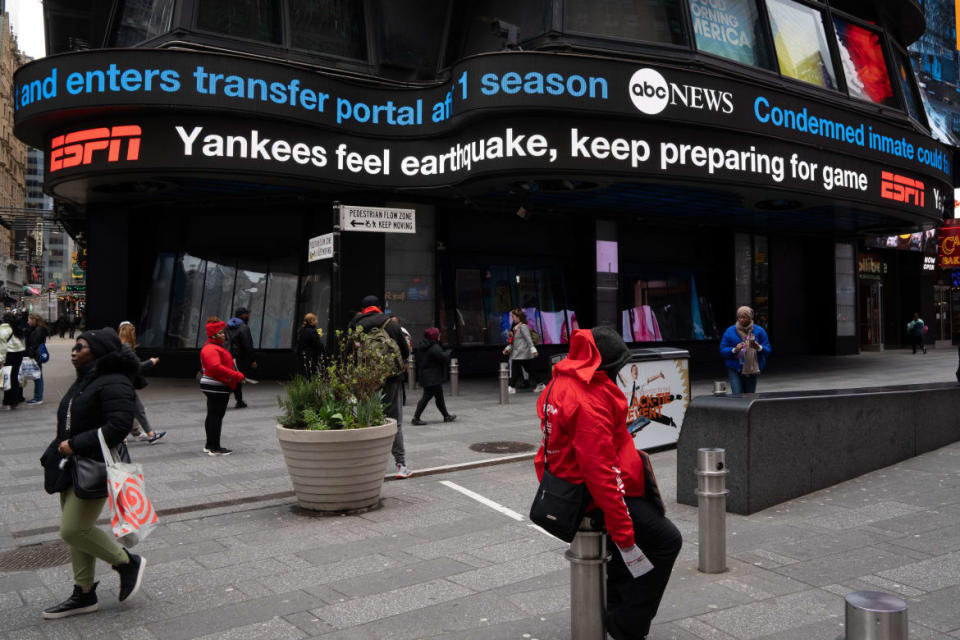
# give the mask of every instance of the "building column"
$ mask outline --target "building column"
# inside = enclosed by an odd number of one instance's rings
[[[129,231],[128,216],[127,212],[92,212],[89,218],[86,242],[88,250],[86,312],[86,328],[91,329],[109,326],[116,328],[123,319],[137,322],[137,318],[128,318],[131,312],[128,308],[128,273]]]

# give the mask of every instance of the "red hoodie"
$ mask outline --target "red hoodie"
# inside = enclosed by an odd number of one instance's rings
[[[640,497],[644,495],[643,463],[626,428],[627,402],[622,392],[604,372],[599,370],[601,357],[590,330],[577,330],[572,333],[568,357],[554,366],[553,379],[538,399],[538,413],[544,425],[544,404],[549,392],[549,468],[554,475],[574,483],[586,483],[595,506],[602,510],[608,532],[620,549],[635,545],[633,525],[623,496]],[[538,478],[542,478],[544,450],[542,444],[535,461]]]

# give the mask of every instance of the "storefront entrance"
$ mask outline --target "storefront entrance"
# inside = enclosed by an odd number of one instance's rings
[[[860,299],[862,312],[861,316],[862,320],[861,331],[862,341],[861,345],[864,350],[883,350],[884,346],[883,315],[883,283],[878,280],[870,280],[860,279]]]

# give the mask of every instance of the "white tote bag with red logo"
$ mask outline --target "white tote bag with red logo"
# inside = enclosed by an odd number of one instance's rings
[[[97,432],[106,466],[108,491],[108,502],[112,533],[123,546],[132,547],[145,538],[158,524],[158,517],[145,493],[144,482],[141,465],[136,463],[126,463],[117,461],[111,450],[107,446],[101,429]]]

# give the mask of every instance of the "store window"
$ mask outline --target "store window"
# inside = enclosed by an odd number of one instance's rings
[[[690,271],[667,270],[648,267],[638,272],[626,273],[624,278],[630,288],[623,297],[630,306],[622,311],[621,326],[622,338],[627,342],[648,342],[710,340],[719,338],[718,328],[712,302],[698,286],[698,281],[702,284],[704,279],[701,274]]]
[[[735,294],[736,306],[750,306],[754,311],[755,323],[765,328],[769,328],[770,312],[770,269],[767,237],[759,235],[736,234],[734,244],[735,274]]]
[[[693,22],[696,45],[699,50],[716,55],[744,64],[772,70],[773,64],[756,0],[688,0]]]
[[[917,121],[923,124],[926,124],[921,100],[918,93],[917,82],[913,72],[912,67],[904,54],[899,51],[895,51],[895,58],[902,90],[904,95],[908,114]]]
[[[835,17],[834,23],[840,50],[841,61],[848,87],[851,96],[887,106],[897,107],[879,34],[869,29]]]
[[[791,0],[767,0],[767,7],[770,18],[773,40],[781,74],[785,76],[830,89],[837,89],[835,72],[828,45],[821,12]]]
[[[331,54],[342,57],[356,59],[366,59],[366,32],[362,2],[355,0],[298,0],[289,3],[290,23],[290,44],[294,48]]]
[[[197,26],[200,29],[235,37],[277,44],[282,43],[281,26],[281,0],[200,0],[198,10]],[[292,3],[295,5],[304,3]]]
[[[195,348],[200,324],[206,266],[206,261],[183,253],[174,264],[173,295],[171,300],[170,315],[164,346],[171,348]]]
[[[857,301],[855,253],[853,245],[849,243],[836,243],[835,248],[835,268],[837,319],[836,330],[839,337],[856,335],[857,311],[856,307]]]
[[[221,264],[214,262],[208,262],[205,278],[203,299],[200,317],[203,321],[212,316],[217,316],[225,321],[233,315],[231,307],[236,277],[236,270],[234,266]],[[198,332],[196,343],[198,349],[206,343],[206,332]]]
[[[174,0],[123,0],[118,12],[119,16],[115,24],[115,29],[111,39],[111,45],[115,47],[127,47],[135,45],[170,31],[174,5]]]
[[[137,328],[140,344],[150,347],[159,347],[164,345],[164,337],[170,310],[170,302],[176,254],[170,253],[165,253],[158,256],[151,278],[149,293],[144,305],[144,310]]]
[[[298,286],[297,265],[295,258],[284,260],[271,261],[267,281],[260,346],[264,349],[292,348],[293,343],[293,330],[295,323],[295,304]]]
[[[686,44],[680,0],[567,0],[564,4],[564,31],[619,38],[637,41],[679,45]]]
[[[263,312],[267,286],[267,264],[259,261],[247,261],[241,260],[238,266],[233,308],[244,307],[250,311],[250,317],[248,323],[251,332],[254,348],[260,348],[260,340],[263,318]]]

